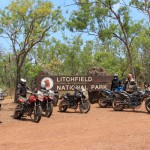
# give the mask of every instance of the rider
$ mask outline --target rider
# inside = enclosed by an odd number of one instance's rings
[[[137,84],[134,79],[132,75],[133,74],[128,74],[128,75],[125,85],[125,91],[129,93],[132,93],[137,90]]]
[[[26,80],[22,78],[21,77],[20,82],[17,87],[17,95],[23,97],[21,98],[26,98],[28,86],[27,88],[26,84]]]
[[[114,74],[114,79],[112,80],[111,87],[111,91],[118,91],[123,90],[123,88],[121,80],[119,80],[118,75],[119,74]]]

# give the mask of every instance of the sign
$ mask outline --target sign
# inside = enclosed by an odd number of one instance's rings
[[[42,73],[37,76],[37,88],[44,87],[47,89],[62,91],[71,91],[75,89],[73,87],[76,85],[81,88],[83,88],[89,91],[93,91],[107,88],[110,89],[112,78],[113,80],[113,76],[108,76],[104,75],[98,76],[49,76],[48,74]]]
[[[41,87],[43,87],[47,89],[48,90],[52,89],[54,85],[53,79],[52,79],[49,77],[44,77],[41,81]]]

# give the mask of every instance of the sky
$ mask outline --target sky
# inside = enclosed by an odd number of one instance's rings
[[[70,5],[73,4],[73,0],[49,0],[54,4],[54,8],[58,8],[56,7],[61,6],[63,12],[63,16],[65,17],[69,17],[68,16],[66,13],[67,9],[69,13],[73,10],[76,9],[76,6]],[[0,47],[2,47],[7,50],[5,51],[7,52],[11,51],[10,48],[10,41],[8,39],[4,39],[0,37]],[[136,9],[132,9],[132,13],[131,14],[134,20],[139,20],[145,17],[142,13],[139,13]],[[10,4],[11,0],[0,0],[0,9],[3,9]],[[60,41],[62,36],[60,32],[59,31],[55,36],[60,38]],[[65,32],[66,32],[65,34],[69,36],[70,36],[71,33],[70,32],[66,30]],[[118,3],[115,7],[116,11],[118,9],[120,5]],[[128,2],[130,0],[124,0],[124,2]],[[89,38],[90,40],[90,37],[86,37]]]

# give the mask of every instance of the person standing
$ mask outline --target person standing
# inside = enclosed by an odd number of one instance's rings
[[[17,87],[17,95],[22,97],[22,98],[26,99],[27,93],[27,89],[28,89],[26,85],[26,80],[22,78],[21,77],[20,82]]]
[[[137,84],[134,79],[132,75],[133,74],[128,74],[127,81],[126,79],[125,86],[125,91],[129,93],[133,93],[133,92],[137,91]]]
[[[122,83],[120,79],[119,81],[118,74],[114,74],[114,79],[112,80],[111,87],[111,91],[122,91],[123,89]]]

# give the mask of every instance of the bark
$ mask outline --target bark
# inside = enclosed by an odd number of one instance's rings
[[[20,79],[20,75],[21,67],[19,63],[19,57],[17,57],[16,60],[16,65],[17,69],[16,72],[16,76],[15,89],[15,93],[14,102],[16,103],[18,101],[17,98],[17,87],[19,83]]]

